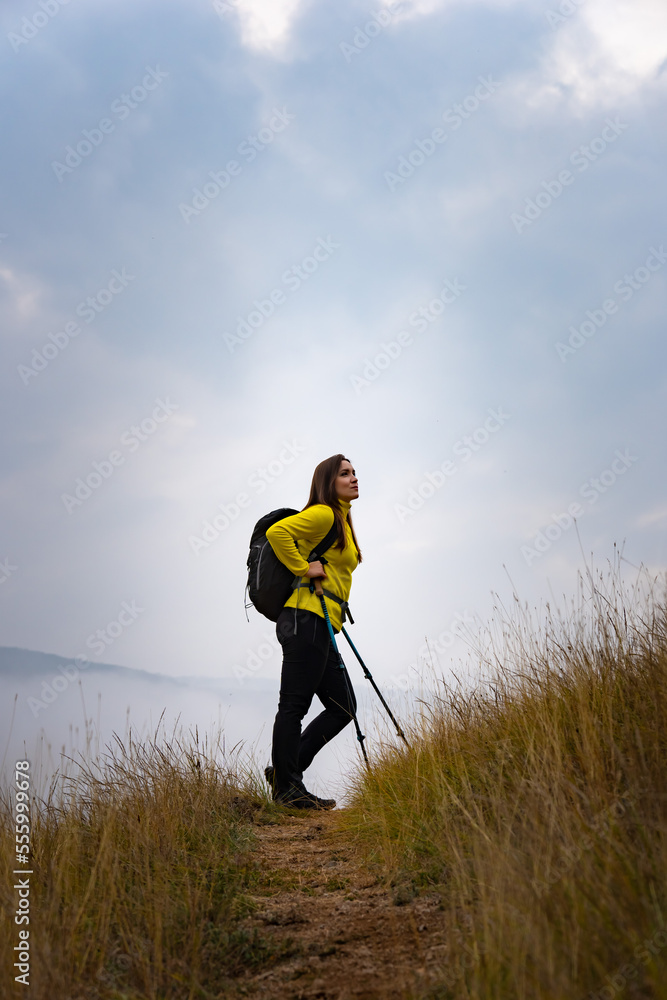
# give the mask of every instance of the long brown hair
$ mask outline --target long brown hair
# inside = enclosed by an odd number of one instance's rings
[[[336,454],[319,463],[313,473],[309,498],[303,510],[315,504],[324,504],[329,506],[333,511],[338,534],[337,546],[341,551],[346,547],[347,541],[345,529],[345,519],[339,503],[335,488],[335,481],[338,475],[342,461],[350,461],[342,454]],[[358,562],[362,562],[362,557],[352,522],[349,512],[347,519],[358,556]]]

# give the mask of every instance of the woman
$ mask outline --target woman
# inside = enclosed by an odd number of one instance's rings
[[[362,558],[349,514],[352,501],[359,497],[358,481],[351,463],[340,453],[321,462],[314,471],[309,498],[303,510],[276,523],[267,530],[266,536],[276,555],[300,581],[294,589],[277,621],[276,633],[283,650],[283,659],[279,704],[273,731],[272,766],[265,771],[276,801],[294,807],[312,809],[333,808],[336,803],[330,799],[321,799],[306,790],[302,775],[320,749],[351,721],[356,710],[356,703],[347,672],[339,668],[319,598],[310,588],[313,580],[322,577],[327,608],[334,631],[339,632],[343,622],[343,608],[349,597],[352,573]],[[307,558],[335,524],[338,535],[323,559],[308,563]],[[325,708],[301,733],[301,722],[308,711],[315,694]]]

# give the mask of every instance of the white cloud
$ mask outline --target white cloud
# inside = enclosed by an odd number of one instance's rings
[[[659,75],[665,60],[664,38],[667,34],[667,9],[662,0],[619,0],[612,4],[605,0],[555,0],[545,9],[544,38],[547,49],[536,79],[534,73],[515,84],[516,98],[531,109],[560,104],[565,98],[572,106],[570,111],[584,115],[594,108],[611,108]],[[278,56],[284,52],[297,18],[304,8],[307,0],[217,0],[216,8],[223,17],[235,12],[238,17],[242,43],[248,48]],[[391,15],[396,22],[428,17],[436,12],[463,6],[462,0],[402,0]],[[525,6],[525,0],[479,0],[475,6],[498,9]],[[377,9],[392,4],[378,4]],[[468,9],[472,0],[465,0]]]
[[[8,332],[23,332],[22,324],[29,322],[40,313],[40,302],[44,293],[44,288],[41,282],[33,275],[21,274],[17,271],[8,267],[0,267],[0,296],[4,301],[2,306],[3,318],[3,328]]]
[[[612,6],[604,0],[599,0],[588,4],[581,12],[597,38],[600,48],[623,73],[641,79],[651,79],[666,60],[667,8],[661,0],[621,0]]]
[[[608,0],[581,0],[577,6],[565,0],[554,4],[544,13],[561,18],[548,29],[552,33],[553,41],[538,71],[539,79],[532,75],[519,83],[515,91],[516,98],[533,110],[550,106],[556,107],[567,101],[570,114],[584,116],[596,109],[614,109],[659,77],[665,60],[665,38],[667,34],[667,7],[659,0],[637,0],[631,3],[624,0],[609,5]],[[571,14],[559,14],[560,7],[566,10],[573,7]]]
[[[248,48],[280,55],[288,42],[292,27],[307,0],[216,0],[214,6],[223,17],[236,10],[240,22],[242,43]],[[426,17],[440,10],[464,6],[463,0],[402,0],[398,2],[391,0],[381,0],[368,6],[369,15],[386,7],[392,9],[392,18],[395,22]],[[523,4],[526,0],[478,0],[480,6],[504,8]],[[465,0],[465,6],[470,7],[470,0]]]
[[[228,0],[215,6],[221,8],[232,7],[236,9],[240,23],[242,43],[249,48],[276,54],[286,43],[293,23],[303,5],[303,0]]]
[[[422,16],[427,16],[438,10],[453,9],[459,7],[464,7],[468,9],[472,6],[471,0],[404,0],[400,5],[402,9],[398,15],[399,19],[409,19]],[[525,0],[475,0],[477,6],[488,8],[502,8],[519,6],[525,4]]]

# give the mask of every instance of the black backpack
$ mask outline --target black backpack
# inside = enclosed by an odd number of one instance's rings
[[[296,576],[279,560],[266,537],[266,530],[278,521],[300,512],[289,508],[280,508],[265,515],[256,523],[251,537],[249,554],[247,559],[248,577],[246,592],[251,601],[246,607],[253,606],[263,615],[275,622],[294,588],[301,578]],[[337,527],[334,519],[334,524],[318,545],[312,551],[308,557],[308,563],[320,559],[337,539]]]

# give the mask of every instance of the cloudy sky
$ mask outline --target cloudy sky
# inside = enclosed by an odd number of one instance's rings
[[[573,594],[584,555],[602,567],[621,544],[629,567],[644,564],[657,575],[667,564],[665,380],[667,10],[661,0],[412,0],[383,6],[350,0],[152,0],[10,0],[2,5],[3,175],[0,226],[0,306],[3,354],[1,644],[177,675],[277,678],[280,660],[267,621],[244,609],[245,563],[252,525],[269,509],[304,505],[314,465],[340,450],[355,464],[362,490],[353,510],[364,559],[353,585],[354,635],[378,681],[399,688],[415,675],[427,636],[443,670],[462,643],[453,634],[515,592],[531,605]]]

